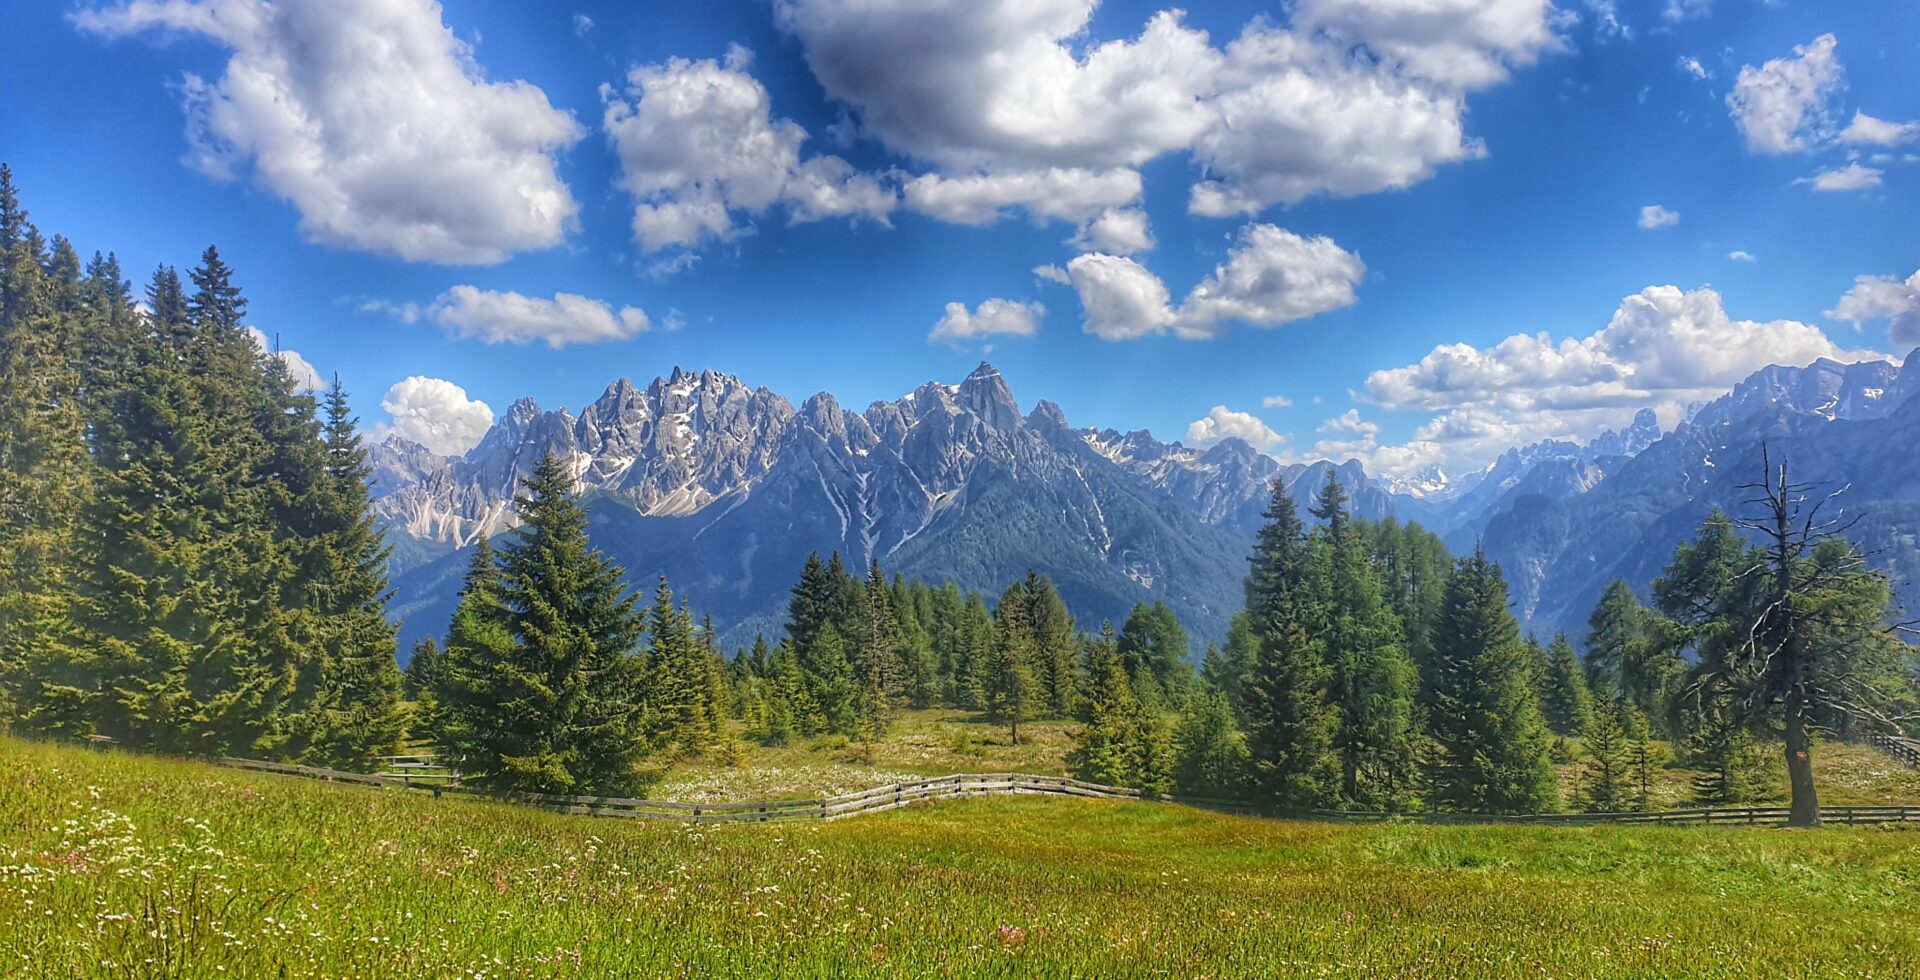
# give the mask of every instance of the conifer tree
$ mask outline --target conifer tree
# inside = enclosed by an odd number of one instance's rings
[[[1607,587],[1589,620],[1589,633],[1586,646],[1586,669],[1589,688],[1597,699],[1616,699],[1627,695],[1622,676],[1626,664],[1635,656],[1634,650],[1646,642],[1648,629],[1648,612],[1625,581],[1616,580]]]
[[[1604,701],[1592,711],[1583,736],[1584,748],[1588,758],[1581,776],[1581,805],[1588,812],[1620,812],[1626,809],[1629,796],[1629,778],[1627,762],[1627,735],[1621,724],[1619,705]]]
[[[1142,603],[1136,605],[1122,626],[1118,641],[1119,652],[1137,696],[1144,702],[1156,706],[1166,705],[1189,688],[1194,673],[1186,659],[1190,648],[1188,636],[1180,626],[1174,613],[1161,601],[1150,604]]]
[[[859,691],[840,631],[828,622],[815,635],[812,643],[806,647],[800,665],[809,686],[810,698],[817,707],[829,730],[843,734],[853,734],[860,715]]]
[[[1008,725],[1012,744],[1019,744],[1019,724],[1033,713],[1038,699],[1032,663],[1036,655],[1031,624],[1017,586],[1009,590],[1010,601],[1003,601],[996,611],[994,641],[985,678],[985,698],[987,711],[995,720]]]
[[[1385,603],[1365,539],[1350,520],[1346,494],[1338,479],[1329,479],[1312,514],[1324,523],[1322,547],[1308,567],[1314,604],[1313,622],[1330,669],[1329,698],[1336,719],[1332,743],[1341,767],[1341,796],[1348,804],[1363,808],[1398,809],[1408,801],[1415,779],[1415,746],[1414,703],[1418,677],[1403,647],[1400,623]]]
[[[1529,661],[1516,624],[1507,607],[1507,589],[1498,567],[1478,551],[1457,563],[1436,630],[1434,660],[1436,688],[1431,723],[1435,750],[1428,774],[1431,801],[1442,807],[1466,812],[1539,813],[1552,805],[1556,796],[1554,775],[1549,758],[1549,736],[1529,681]]]
[[[1249,626],[1258,631],[1258,649],[1245,686],[1245,715],[1254,782],[1272,801],[1285,808],[1311,808],[1335,803],[1341,778],[1331,746],[1338,719],[1328,693],[1331,676],[1318,640],[1309,636],[1301,617],[1312,608],[1305,587],[1312,555],[1293,501],[1276,480],[1265,524],[1257,537],[1246,593]]]
[[[854,671],[860,689],[861,715],[872,725],[875,736],[883,734],[891,723],[905,689],[905,672],[898,653],[898,629],[891,605],[888,586],[876,559],[871,563],[866,587],[863,593]]]
[[[1585,677],[1573,648],[1564,635],[1557,635],[1546,651],[1545,672],[1541,687],[1541,700],[1543,715],[1551,731],[1562,737],[1578,735],[1585,729],[1592,707]]]
[[[431,637],[423,637],[415,643],[403,674],[403,691],[409,699],[417,701],[429,696],[436,686],[440,657],[439,644]]]
[[[1044,693],[1042,710],[1059,717],[1069,717],[1074,713],[1079,689],[1073,619],[1050,580],[1030,569],[1022,586],[1023,596],[1034,639],[1036,680]]]
[[[1700,715],[1695,729],[1688,741],[1688,751],[1696,773],[1691,782],[1692,802],[1702,806],[1732,806],[1751,802],[1758,796],[1759,786],[1756,778],[1755,743],[1749,729],[1735,718],[1728,705],[1712,705]]]
[[[1217,648],[1210,644],[1202,666],[1202,680],[1225,696],[1243,725],[1246,721],[1247,689],[1258,658],[1258,640],[1248,615],[1244,610],[1234,614],[1230,621],[1225,646]]]
[[[1207,797],[1238,797],[1244,792],[1250,757],[1245,740],[1238,728],[1231,706],[1223,694],[1215,690],[1200,690],[1187,697],[1173,731],[1174,760],[1172,782],[1178,792]]]
[[[1650,723],[1647,717],[1636,708],[1629,708],[1625,724],[1628,739],[1627,760],[1631,782],[1629,800],[1634,811],[1644,811],[1650,809],[1653,790],[1654,769],[1659,763],[1658,752],[1652,740]]]
[[[1069,770],[1078,778],[1102,784],[1143,789],[1153,793],[1164,793],[1171,785],[1172,755],[1169,738],[1156,713],[1134,696],[1118,651],[1111,623],[1104,624],[1098,637],[1088,643],[1086,671],[1088,682],[1082,707],[1084,725],[1074,733],[1074,747],[1067,758]]]
[[[477,567],[450,636],[445,671],[457,696],[443,699],[456,721],[442,732],[479,784],[506,790],[559,793],[608,793],[632,786],[645,745],[638,659],[633,652],[645,626],[634,596],[624,591],[622,570],[588,544],[585,514],[573,498],[570,477],[557,457],[547,456],[526,481],[516,504],[522,525],[499,557],[497,574]]]

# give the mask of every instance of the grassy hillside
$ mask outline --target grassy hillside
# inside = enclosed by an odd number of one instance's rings
[[[833,824],[699,828],[573,817],[487,803],[320,784],[84,749],[0,741],[0,975],[357,976],[1219,976],[1907,976],[1920,958],[1920,832],[1894,829],[1590,828],[1336,826],[1229,817],[1171,806],[1051,799],[991,799],[937,804]]]

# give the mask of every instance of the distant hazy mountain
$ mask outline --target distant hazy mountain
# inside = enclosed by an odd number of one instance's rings
[[[1512,449],[1484,470],[1452,479],[1440,469],[1389,484],[1370,479],[1358,462],[1283,465],[1236,439],[1203,449],[1158,441],[1148,433],[1072,427],[1058,406],[1043,400],[1023,415],[999,372],[984,364],[958,385],[928,383],[902,398],[851,412],[823,392],[799,405],[725,374],[674,372],[641,388],[621,379],[577,416],[521,400],[465,456],[445,458],[396,437],[373,447],[375,508],[396,544],[396,608],[406,638],[439,633],[449,619],[467,548],[481,535],[511,532],[517,483],[549,451],[568,459],[587,503],[596,543],[627,568],[637,588],[664,573],[719,625],[729,646],[779,628],[790,587],[807,553],[838,551],[852,568],[877,558],[888,571],[997,591],[1032,568],[1051,576],[1083,625],[1121,619],[1137,601],[1167,601],[1200,643],[1220,637],[1239,602],[1244,560],[1273,479],[1281,479],[1304,508],[1336,472],[1361,516],[1421,521],[1463,552],[1480,540],[1508,571],[1519,615],[1539,631],[1578,627],[1605,584],[1618,575],[1643,591],[1674,548],[1712,506],[1736,506],[1735,485],[1754,476],[1759,442],[1769,439],[1810,478],[1855,483],[1848,504],[1870,515],[1856,531],[1864,548],[1890,546],[1879,561],[1915,563],[1920,503],[1920,398],[1920,361],[1903,373],[1887,361],[1844,366],[1823,361],[1805,368],[1767,368],[1663,436],[1651,412],[1585,443],[1553,441]]]

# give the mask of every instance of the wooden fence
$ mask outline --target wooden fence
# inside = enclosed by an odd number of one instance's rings
[[[1238,801],[1193,797],[1149,797],[1140,790],[1098,784],[1065,777],[1010,773],[958,774],[890,784],[832,797],[727,803],[693,803],[612,797],[518,794],[496,796],[468,787],[410,782],[407,775],[373,775],[226,757],[219,762],[226,767],[363,785],[420,789],[500,800],[559,812],[605,817],[702,823],[834,820],[942,800],[992,795],[1043,795],[1136,801],[1150,799],[1218,811],[1291,819],[1362,823],[1395,820],[1434,824],[1633,825],[1785,825],[1790,812],[1786,807],[1731,807],[1607,813],[1565,813],[1518,815],[1433,813],[1391,814],[1368,811],[1280,811]],[[1820,816],[1828,824],[1920,823],[1920,805],[1822,807]]]
[[[1920,740],[1882,734],[1872,734],[1865,737],[1866,743],[1885,752],[1909,767],[1920,768]]]

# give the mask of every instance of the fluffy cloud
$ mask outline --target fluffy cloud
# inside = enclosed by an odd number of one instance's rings
[[[1746,263],[1754,263],[1758,259],[1752,254],[1743,250],[1734,250],[1728,254],[1728,259],[1732,261]]]
[[[243,329],[262,354],[270,354],[278,358],[285,366],[294,382],[296,391],[312,393],[325,389],[327,384],[315,367],[297,352],[289,349],[273,350],[273,343],[264,332],[253,326],[248,326]]]
[[[1022,207],[1035,217],[1059,219],[1078,223],[1094,222],[1139,200],[1143,183],[1137,171],[1119,167],[1099,171],[1076,168],[1050,168],[1039,170],[988,174],[980,173],[951,177],[931,173],[907,180],[903,189],[907,208],[949,222],[970,225],[985,225],[1001,219],[1009,208]],[[1144,233],[1144,214],[1140,226]]]
[[[873,176],[859,173],[839,157],[821,156],[801,161],[800,148],[808,133],[792,120],[773,118],[768,90],[747,72],[751,54],[736,45],[724,61],[679,59],[629,69],[625,98],[603,86],[603,125],[622,165],[621,183],[637,199],[632,225],[635,238],[646,251],[699,244],[704,239],[729,237],[735,230],[733,212],[760,214],[776,204],[783,205],[790,222],[811,221],[840,216],[864,216],[883,221],[897,202],[896,193]]]
[[[206,34],[234,52],[217,82],[187,74],[181,87],[188,112],[189,163],[217,179],[234,179],[248,169],[254,183],[297,208],[305,235],[318,242],[416,261],[465,264],[498,263],[513,253],[557,245],[574,222],[578,205],[557,175],[555,156],[584,135],[571,115],[554,108],[540,89],[525,82],[488,82],[469,48],[443,23],[439,4],[428,0],[130,0],[112,8],[80,11],[73,18],[80,28],[113,37],[159,28]]]
[[[1803,181],[1811,184],[1815,191],[1839,192],[1869,189],[1882,186],[1883,171],[1853,162],[1844,167],[1823,171]]]
[[[1850,124],[1837,136],[1841,142],[1854,145],[1867,145],[1890,146],[1908,142],[1920,137],[1920,122],[1895,123],[1875,118],[1857,110]]]
[[[949,302],[945,307],[944,315],[929,335],[929,341],[954,341],[985,336],[1031,336],[1036,332],[1045,313],[1044,306],[1038,303],[1024,303],[997,298],[982,301],[972,312],[962,302]]]
[[[1646,205],[1641,208],[1637,226],[1643,230],[1652,230],[1677,225],[1680,219],[1679,213],[1658,205]]]
[[[1372,372],[1364,386],[1367,400],[1386,409],[1427,412],[1433,415],[1389,461],[1385,448],[1373,456],[1374,465],[1413,467],[1444,458],[1469,465],[1484,463],[1507,446],[1549,437],[1589,435],[1603,427],[1623,424],[1639,408],[1655,408],[1671,419],[1689,402],[1717,396],[1752,372],[1770,364],[1803,365],[1822,357],[1851,362],[1879,355],[1842,348],[1817,327],[1789,320],[1762,322],[1731,319],[1718,293],[1708,288],[1685,291],[1673,286],[1654,286],[1624,299],[1606,327],[1583,339],[1552,340],[1546,335],[1515,335],[1487,348],[1457,343],[1438,347],[1414,365]]]
[[[1084,224],[1070,243],[1082,251],[1126,255],[1152,250],[1155,245],[1145,212],[1137,208],[1108,210],[1093,220]]]
[[[483,402],[469,398],[462,387],[441,379],[413,375],[393,385],[382,400],[381,406],[391,417],[390,423],[376,427],[375,434],[379,438],[390,433],[419,444],[433,452],[448,455],[461,455],[478,443],[494,420],[492,410]]]
[[[1098,253],[1077,256],[1062,269],[1035,270],[1046,278],[1063,278],[1076,288],[1086,315],[1084,329],[1107,340],[1123,340],[1169,332],[1184,339],[1203,339],[1219,335],[1234,323],[1270,328],[1352,305],[1356,300],[1355,288],[1365,275],[1365,263],[1326,237],[1307,238],[1269,224],[1245,225],[1225,260],[1175,308],[1168,288],[1161,279],[1132,258]]]
[[[1211,446],[1227,438],[1239,438],[1261,452],[1270,452],[1283,444],[1286,439],[1252,414],[1228,410],[1224,405],[1215,405],[1206,416],[1191,423],[1187,429],[1186,443],[1198,447]]]
[[[1135,38],[1089,43],[1085,34],[1098,0],[775,0],[776,21],[799,40],[810,68],[829,96],[851,107],[863,132],[900,152],[960,175],[1018,175],[1060,170],[1131,170],[1168,153],[1186,152],[1207,171],[1189,206],[1209,216],[1243,213],[1321,193],[1351,195],[1409,186],[1442,164],[1478,156],[1482,148],[1464,135],[1465,94],[1504,79],[1509,67],[1528,64],[1560,43],[1554,32],[1563,20],[1547,0],[1301,0],[1286,28],[1259,17],[1222,48],[1171,10],[1154,15]],[[1048,201],[1037,191],[1017,202],[1031,207]]]
[[[649,328],[649,319],[642,310],[629,306],[615,311],[610,304],[575,294],[558,293],[550,300],[517,293],[485,290],[469,285],[455,285],[423,312],[461,338],[520,345],[539,341],[556,350],[572,344],[593,343],[627,339]],[[396,307],[402,319],[412,322],[408,315],[408,306]]]
[[[1335,459],[1368,456],[1378,448],[1377,438],[1382,428],[1377,424],[1363,419],[1357,409],[1350,409],[1341,415],[1328,419],[1318,427],[1318,433],[1327,437],[1316,442],[1313,451],[1321,457]]]
[[[1733,90],[1725,99],[1737,127],[1744,136],[1749,150],[1756,153],[1781,154],[1803,150],[1825,139],[1832,124],[1832,99],[1843,88],[1842,67],[1835,55],[1837,40],[1833,34],[1826,34],[1794,49],[1795,57],[1771,59],[1759,67],[1742,66]]]
[[[1826,316],[1856,323],[1881,319],[1888,320],[1892,341],[1903,348],[1920,344],[1920,270],[1904,281],[1891,276],[1858,276],[1852,288],[1840,298],[1834,309],[1826,311]]]
[[[1291,398],[1282,395],[1266,396],[1262,401],[1263,408],[1279,408],[1281,409],[1293,407],[1295,403]]]

